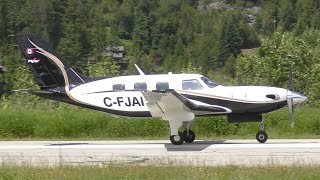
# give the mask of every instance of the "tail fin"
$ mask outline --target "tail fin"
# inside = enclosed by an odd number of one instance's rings
[[[34,34],[27,34],[23,35],[16,35],[15,38],[25,58],[28,65],[41,89],[47,89],[59,87],[64,86],[76,86],[85,83],[82,77],[78,74],[64,62],[62,60],[61,56],[54,51],[49,45],[38,36]]]

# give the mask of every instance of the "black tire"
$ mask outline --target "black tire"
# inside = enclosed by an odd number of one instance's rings
[[[184,140],[184,135],[180,132],[178,132],[178,136],[176,138],[175,135],[171,135],[170,138],[171,143],[175,145],[179,145],[183,144]],[[179,140],[175,139],[178,137],[179,137]]]
[[[195,133],[191,130],[189,130],[189,135],[187,135],[187,130],[186,130],[183,132],[184,140],[186,143],[190,143],[194,142],[195,138]]]
[[[265,143],[268,139],[268,137],[267,133],[263,131],[259,131],[256,135],[256,137],[257,141],[261,143]]]

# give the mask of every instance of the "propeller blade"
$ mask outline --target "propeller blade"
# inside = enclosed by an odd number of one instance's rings
[[[293,99],[292,98],[288,98],[287,103],[288,103],[290,118],[290,125],[292,129],[294,126],[294,114]]]
[[[289,81],[288,90],[293,91],[294,90],[293,85],[293,66],[294,65],[290,64],[290,70],[289,77]]]

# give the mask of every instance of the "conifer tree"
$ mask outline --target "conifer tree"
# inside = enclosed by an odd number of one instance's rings
[[[87,34],[86,35],[87,23],[87,9],[85,0],[77,1],[79,0],[68,0],[65,12],[62,18],[62,30],[63,34],[59,44],[58,48],[65,59],[69,63],[74,66],[84,66],[86,63],[86,59],[88,52],[90,52]]]

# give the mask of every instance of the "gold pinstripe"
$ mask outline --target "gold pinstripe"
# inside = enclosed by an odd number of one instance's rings
[[[57,57],[41,48],[34,43],[29,39],[28,39],[31,44],[39,50],[37,52],[47,57],[53,61],[54,61],[61,71],[63,75],[65,83],[65,89],[67,94],[69,98],[81,104],[82,104],[91,105],[84,102],[78,100],[71,95],[69,87],[69,81],[66,70],[65,71],[64,66],[62,62]]]
[[[229,98],[220,96],[216,96],[211,94],[206,94],[195,92],[183,90],[175,90],[178,92],[183,93],[187,93],[191,95],[198,95],[202,96],[211,97],[224,100],[228,100],[240,102],[255,103],[273,103],[275,102],[269,101],[251,101],[239,99]]]

